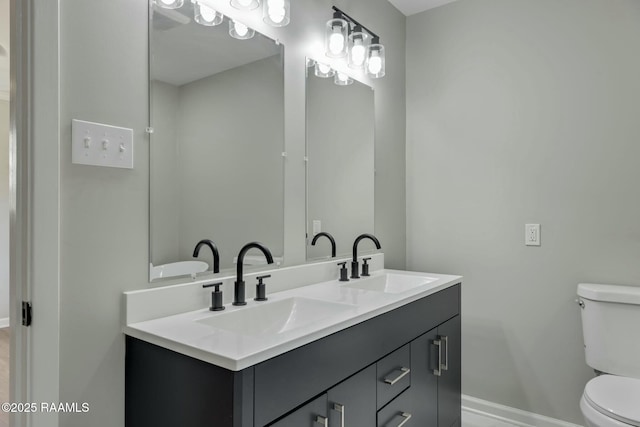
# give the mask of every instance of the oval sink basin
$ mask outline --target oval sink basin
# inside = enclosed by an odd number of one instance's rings
[[[237,309],[233,311],[221,313],[197,320],[196,322],[215,328],[245,335],[279,334],[303,327],[322,319],[354,309],[354,305],[297,297],[265,303],[259,305]]]
[[[408,291],[428,284],[439,279],[423,276],[394,273],[387,273],[377,276],[372,276],[368,278],[354,279],[347,284],[342,286],[346,287],[381,292],[392,294],[396,294]]]

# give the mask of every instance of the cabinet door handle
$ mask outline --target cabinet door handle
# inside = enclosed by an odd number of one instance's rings
[[[412,417],[412,414],[404,412],[403,412],[399,414],[402,419],[402,420],[399,424],[395,424],[395,425],[391,423],[388,424],[384,427],[393,427],[391,426],[397,427],[401,427],[405,425]]]
[[[445,360],[443,365],[442,366],[442,370],[444,371],[448,370],[448,359],[449,361],[448,353],[449,355],[448,337],[446,336],[441,336],[439,337],[444,344],[445,351]]]
[[[345,406],[341,404],[335,403],[333,405],[333,410],[340,413],[340,427],[345,427]]]
[[[400,374],[397,377],[393,379],[386,378],[385,377],[384,382],[388,384],[393,385],[395,384],[411,372],[410,368],[402,367],[398,370],[397,370],[393,372],[398,372],[399,370]]]
[[[314,422],[315,423],[319,424],[324,427],[328,427],[328,418],[321,416],[317,416]]]
[[[439,339],[435,339],[437,340],[433,340],[433,345],[435,345],[438,349],[438,353],[437,368],[433,370],[433,374],[436,376],[441,376],[442,374],[442,341]]]

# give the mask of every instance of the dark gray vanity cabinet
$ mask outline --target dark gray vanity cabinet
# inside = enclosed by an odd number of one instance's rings
[[[458,284],[365,321],[240,371],[230,371],[132,337],[126,337],[125,421],[126,427],[173,427],[177,425],[188,427],[395,427],[401,425],[420,427],[452,427],[460,422],[460,288]]]

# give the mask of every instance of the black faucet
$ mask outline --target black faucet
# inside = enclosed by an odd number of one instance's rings
[[[327,232],[321,232],[317,234],[316,234],[313,239],[311,245],[314,246],[319,238],[323,236],[327,238],[331,243],[331,257],[334,258],[336,257],[336,244],[335,240],[331,234]]]
[[[255,248],[261,250],[265,256],[268,264],[273,264],[273,258],[271,253],[268,248],[261,243],[257,242],[251,242],[242,247],[237,258],[237,276],[234,289],[234,297],[233,306],[241,306],[246,305],[245,296],[245,283],[243,280],[243,263],[245,255],[250,249]]]
[[[194,250],[193,255],[194,258],[198,257],[200,249],[203,245],[208,246],[211,250],[213,254],[213,273],[219,273],[220,269],[219,265],[220,263],[220,258],[219,253],[217,247],[211,240],[207,239],[203,239],[198,242]]]
[[[355,279],[360,278],[359,274],[359,265],[357,259],[357,247],[360,241],[366,238],[372,240],[375,244],[377,249],[381,249],[381,245],[379,241],[376,237],[371,234],[362,234],[356,238],[353,245],[353,259],[351,264],[352,266],[351,278]]]

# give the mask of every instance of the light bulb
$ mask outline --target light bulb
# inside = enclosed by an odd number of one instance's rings
[[[348,80],[350,78],[344,73],[338,72],[337,74],[338,80],[343,81],[343,82]]]
[[[216,16],[216,11],[209,7],[202,4],[199,4],[200,12],[201,15],[204,20],[208,22],[212,22]]]
[[[246,36],[248,32],[248,28],[247,26],[243,24],[238,22],[234,22],[234,27],[237,34],[242,37]]]
[[[163,8],[170,9],[176,9],[182,7],[184,3],[184,0],[155,0],[155,3],[159,6]]]
[[[352,62],[354,66],[360,67],[364,64],[366,56],[366,50],[364,46],[360,40],[359,42],[352,47],[351,52]]]
[[[326,74],[330,73],[331,67],[325,64],[319,63],[318,62],[318,67],[321,73]]]
[[[284,6],[277,7],[273,6],[269,6],[268,11],[269,18],[276,24],[280,23],[285,19],[286,13]]]
[[[376,75],[381,72],[382,66],[382,61],[380,57],[376,53],[375,55],[370,57],[368,65],[368,70],[370,74]]]
[[[252,2],[252,0],[237,0],[240,5],[245,8],[250,6]]]
[[[344,47],[344,42],[345,40],[343,35],[338,28],[337,32],[332,33],[329,39],[329,50],[332,54],[337,55],[343,51]]]

